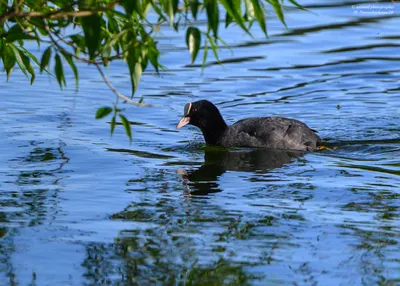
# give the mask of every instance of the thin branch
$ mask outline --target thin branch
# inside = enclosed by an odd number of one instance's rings
[[[90,16],[99,12],[103,12],[108,11],[114,8],[120,1],[116,1],[107,5],[107,6],[96,9],[91,10],[75,11],[64,11],[60,10],[53,12],[46,13],[33,11],[27,12],[21,11],[18,9],[6,13],[0,16],[0,23],[5,23],[3,22],[7,20],[14,17],[21,18],[35,18],[52,19],[56,19],[70,17],[86,17]]]
[[[103,79],[108,86],[114,93],[116,96],[129,103],[133,104],[137,106],[150,106],[149,104],[145,103],[141,103],[133,101],[127,97],[118,92],[113,86],[108,79],[101,68],[99,64],[95,62],[96,63],[92,63],[95,65]]]
[[[121,60],[123,59],[123,55],[121,54],[116,54],[116,55],[108,57],[103,57],[102,56],[101,61],[97,61],[96,63],[100,64],[104,64],[106,62],[110,62],[114,60]]]
[[[68,41],[63,37],[58,34],[59,33],[54,33],[55,36],[61,41],[67,45],[71,47],[75,50],[77,48],[73,43]],[[48,31],[50,34],[49,30]]]
[[[89,64],[93,62],[84,58],[79,57],[74,54],[70,53],[63,48],[54,38],[52,32],[47,24],[47,22],[44,28],[48,33],[50,39],[53,44],[60,50],[78,60],[81,61],[85,62]],[[62,37],[57,34],[58,33],[53,33],[60,39]]]

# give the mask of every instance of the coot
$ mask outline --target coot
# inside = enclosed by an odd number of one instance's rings
[[[317,132],[298,120],[278,117],[267,117],[249,118],[241,120],[230,126],[226,124],[217,107],[206,99],[186,104],[184,108],[184,115],[177,125],[178,129],[188,124],[190,124],[200,128],[207,144],[228,147],[261,147],[274,149],[297,150],[307,150],[312,152],[322,140],[316,133]]]

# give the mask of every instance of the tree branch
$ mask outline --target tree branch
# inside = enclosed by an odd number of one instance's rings
[[[90,16],[99,12],[103,12],[108,11],[112,9],[119,4],[119,0],[115,2],[111,3],[104,7],[99,7],[101,8],[91,10],[75,11],[66,11],[58,10],[54,12],[47,12],[49,13],[32,11],[28,12],[20,11],[19,9],[15,9],[15,11],[11,11],[4,14],[0,16],[0,23],[4,23],[8,19],[17,17],[18,18],[33,18],[54,19],[70,17],[86,17]]]
[[[106,76],[98,63],[94,62],[93,64],[95,65],[103,79],[108,86],[114,93],[116,96],[129,103],[133,104],[137,106],[150,106],[150,105],[146,103],[142,103],[133,101],[120,93],[114,88]]]

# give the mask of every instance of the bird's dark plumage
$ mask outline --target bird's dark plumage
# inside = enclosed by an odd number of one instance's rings
[[[191,124],[200,128],[207,144],[224,146],[225,147],[261,147],[275,149],[298,150],[314,150],[321,139],[316,133],[316,131],[311,129],[305,124],[297,120],[278,117],[267,117],[249,118],[241,120],[230,126],[226,124],[217,107],[207,100],[203,100],[186,104],[185,109],[185,114],[177,126],[177,129],[187,124]]]

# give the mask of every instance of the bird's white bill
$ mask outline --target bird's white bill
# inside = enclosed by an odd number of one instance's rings
[[[176,127],[178,129],[190,123],[190,117],[182,117],[180,121],[178,123]]]

